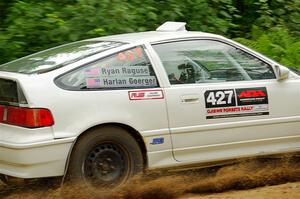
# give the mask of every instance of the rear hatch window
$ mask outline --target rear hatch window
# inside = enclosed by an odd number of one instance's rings
[[[118,42],[104,41],[81,41],[57,47],[34,54],[2,65],[0,65],[0,71],[14,72],[27,74],[38,73],[44,73],[62,67],[66,65],[77,61],[84,58],[115,47],[121,46],[123,43]]]

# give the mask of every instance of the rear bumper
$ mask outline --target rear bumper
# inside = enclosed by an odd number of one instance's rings
[[[67,160],[70,151],[75,138],[67,138],[65,139],[58,139],[47,141],[37,142],[33,143],[19,144],[6,143],[0,141],[0,174],[21,178],[34,178],[45,177],[62,176],[64,173]]]

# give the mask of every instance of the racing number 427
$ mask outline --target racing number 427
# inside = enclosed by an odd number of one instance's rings
[[[205,96],[206,108],[219,107],[230,106],[234,106],[236,105],[235,100],[235,94],[233,89],[228,89],[224,90],[210,90],[205,92]]]

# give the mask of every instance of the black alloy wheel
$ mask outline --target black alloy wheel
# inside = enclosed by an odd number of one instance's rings
[[[113,126],[103,126],[105,127],[96,128],[91,130],[79,138],[72,152],[68,169],[66,181],[69,182],[78,184],[79,183],[84,187],[88,189],[93,188],[111,188],[123,184],[132,176],[142,171],[144,165],[142,152],[137,142],[127,131],[122,128]]]
[[[123,147],[118,145],[118,143],[109,142],[105,142],[100,144],[90,151],[90,152],[87,156],[85,161],[83,165],[83,172],[84,178],[94,186],[113,186],[121,183],[128,178],[129,173],[128,171],[131,165],[129,160],[130,156],[127,151]]]

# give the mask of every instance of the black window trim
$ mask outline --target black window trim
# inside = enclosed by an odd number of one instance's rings
[[[122,49],[118,50],[110,54],[104,56],[92,61],[88,62],[83,65],[76,67],[68,71],[61,74],[54,78],[54,80],[53,80],[56,86],[64,90],[71,91],[102,91],[121,90],[132,90],[151,89],[155,89],[162,88],[160,85],[160,80],[157,75],[157,71],[155,71],[155,67],[154,67],[151,59],[150,59],[148,54],[146,50],[147,48],[145,44],[139,44],[137,45],[132,46]],[[142,47],[147,57],[147,58],[151,65],[154,71],[157,82],[157,87],[123,87],[117,88],[119,87],[113,88],[91,88],[75,89],[77,88],[67,86],[61,83],[60,78],[64,78],[62,77],[77,70],[79,70],[85,67],[94,63],[96,63],[103,59],[107,58],[115,54],[126,51],[132,49],[136,48],[137,47]]]

